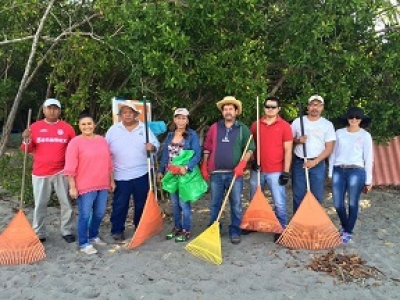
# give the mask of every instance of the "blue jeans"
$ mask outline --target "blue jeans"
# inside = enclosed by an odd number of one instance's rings
[[[230,185],[233,178],[233,173],[229,172],[227,173],[215,173],[211,174],[210,179],[211,194],[210,215],[210,224],[213,224],[217,218],[222,205],[222,203],[225,197],[225,193],[228,189]],[[242,218],[242,207],[241,196],[243,188],[243,176],[235,179],[236,180],[232,188],[229,198],[230,205],[231,211],[231,223],[229,226],[229,236],[241,236],[241,231],[240,226]]]
[[[293,214],[296,212],[306,193],[307,189],[305,173],[305,168],[303,168],[304,161],[295,156],[294,155],[292,165],[292,180],[293,202]],[[318,165],[308,170],[309,173],[310,189],[312,193],[318,201],[318,202],[322,204],[324,196],[325,180],[325,171],[326,167],[324,161],[321,161]]]
[[[78,212],[79,212],[77,225],[78,231],[78,241],[80,248],[88,245],[90,240],[98,237],[99,233],[99,228],[106,211],[107,204],[108,190],[99,190],[86,193],[78,196]]]
[[[192,215],[191,206],[190,202],[185,202],[179,197],[178,193],[171,193],[170,196],[171,202],[172,202],[174,218],[174,224],[175,228],[182,230],[183,228],[186,232],[190,232],[191,228],[191,219]]]
[[[344,231],[351,234],[353,231],[358,215],[360,195],[364,187],[366,178],[365,169],[361,168],[341,168],[337,166],[333,167],[332,183],[332,193],[334,205]],[[348,195],[348,215],[346,211],[345,201],[346,191]]]
[[[129,207],[129,203],[131,195],[133,195],[134,203],[134,225],[137,227],[141,218],[149,190],[149,186],[148,173],[140,177],[134,179],[123,181],[119,181],[115,180],[116,188],[115,188],[111,215],[110,220],[112,224],[111,230],[111,234],[120,234],[124,232],[125,228],[125,224]]]
[[[285,228],[287,223],[286,198],[286,190],[285,186],[281,186],[278,182],[281,172],[273,172],[269,173],[263,172],[260,175],[260,185],[263,190],[267,183],[268,188],[271,192],[274,203],[275,209],[275,213],[282,227]],[[253,199],[256,189],[258,185],[258,172],[251,170],[250,175],[250,199]]]

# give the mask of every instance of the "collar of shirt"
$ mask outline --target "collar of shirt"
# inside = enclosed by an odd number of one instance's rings
[[[282,121],[282,119],[278,114],[277,117],[275,121],[270,124],[267,124],[266,121],[266,116],[263,116],[260,121],[260,123],[266,125],[266,126],[270,126],[274,124],[278,123]]]

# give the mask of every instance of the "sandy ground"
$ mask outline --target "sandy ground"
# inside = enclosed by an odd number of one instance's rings
[[[212,265],[193,256],[184,249],[183,244],[165,240],[164,236],[172,226],[170,216],[165,217],[164,232],[152,238],[135,250],[127,250],[119,245],[113,244],[109,234],[110,229],[108,216],[104,221],[101,230],[102,236],[110,245],[98,248],[99,253],[91,256],[79,253],[76,244],[68,244],[61,238],[59,230],[59,208],[49,208],[47,221],[50,235],[45,244],[47,259],[32,265],[0,266],[0,299],[64,299],[182,299],[212,299],[319,299],[399,299],[400,287],[400,217],[399,190],[385,190],[381,189],[362,196],[360,213],[353,244],[336,248],[337,252],[358,254],[371,266],[378,268],[385,275],[379,280],[371,279],[356,283],[340,283],[335,279],[325,274],[308,270],[306,266],[314,256],[328,251],[289,250],[273,243],[273,234],[253,233],[243,237],[241,245],[233,245],[229,242],[227,231],[227,218],[223,218],[222,241],[223,263],[219,266]],[[209,194],[194,205],[193,232],[195,236],[203,232],[208,222],[208,213]],[[13,207],[17,207],[17,202],[3,195],[0,201],[0,230],[3,230],[14,216]],[[338,221],[328,192],[324,207],[336,225]],[[171,211],[168,201],[160,204],[167,214]],[[26,212],[30,222],[32,219],[32,208],[27,208]],[[128,227],[127,234],[129,238],[132,234],[132,227]],[[249,196],[247,190],[243,196],[246,202]],[[289,205],[288,212],[292,211]]]

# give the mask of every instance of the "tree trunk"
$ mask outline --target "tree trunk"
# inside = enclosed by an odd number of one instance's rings
[[[31,50],[25,69],[23,76],[20,83],[18,91],[15,98],[11,109],[6,121],[0,141],[0,158],[5,152],[6,148],[9,137],[12,130],[13,125],[20,102],[23,94],[26,88],[26,85],[35,55],[36,54],[37,46],[40,36],[42,30],[45,22],[54,4],[55,0],[51,0],[48,5],[45,12],[42,17],[32,43]]]

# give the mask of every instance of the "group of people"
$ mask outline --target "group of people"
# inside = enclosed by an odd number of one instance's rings
[[[263,102],[264,115],[249,127],[238,120],[242,110],[242,102],[231,96],[227,96],[216,104],[223,118],[211,125],[202,147],[197,133],[189,127],[190,112],[184,107],[174,110],[172,126],[166,136],[156,179],[161,181],[166,172],[184,176],[198,165],[205,180],[210,182],[210,225],[216,221],[226,192],[234,180],[229,196],[230,214],[229,236],[232,244],[241,243],[241,235],[250,232],[241,230],[242,210],[243,172],[250,164],[250,199],[252,199],[259,183],[263,189],[266,184],[271,192],[277,218],[284,229],[288,221],[286,205],[286,185],[292,176],[293,202],[293,214],[297,211],[307,190],[305,170],[309,173],[310,190],[321,204],[325,189],[326,161],[329,157],[328,177],[332,179],[333,202],[341,223],[340,235],[343,243],[350,243],[357,218],[361,193],[371,190],[373,157],[371,135],[362,127],[370,122],[361,108],[351,107],[342,119],[346,126],[335,132],[333,124],[321,115],[324,108],[324,99],[318,95],[309,97],[306,115],[296,119],[290,124],[280,117],[281,103],[277,97],[269,97]],[[150,186],[146,158],[149,152],[157,152],[161,146],[154,134],[137,118],[141,112],[132,104],[124,103],[119,106],[120,122],[111,126],[104,137],[95,134],[95,121],[88,113],[82,113],[79,117],[80,136],[76,136],[73,127],[60,119],[61,105],[57,99],[47,99],[43,105],[44,119],[36,122],[23,132],[22,150],[34,153],[32,178],[35,206],[33,218],[33,228],[41,241],[45,243],[47,236],[45,222],[46,208],[53,189],[61,204],[61,233],[66,242],[71,243],[76,240],[72,230],[72,206],[69,198],[77,199],[79,215],[77,225],[79,247],[81,252],[88,254],[97,253],[95,245],[105,245],[104,241],[99,237],[99,226],[105,214],[109,192],[113,192],[111,219],[111,235],[116,242],[125,241],[125,225],[131,195],[134,200],[134,211],[133,226],[138,227]],[[165,236],[178,242],[190,240],[192,211],[190,202],[182,200],[178,191],[170,194],[174,218],[174,228]],[[193,156],[186,165],[174,166],[172,161],[183,150],[193,150]],[[347,192],[349,208],[344,205]],[[280,237],[276,233],[275,241]]]

